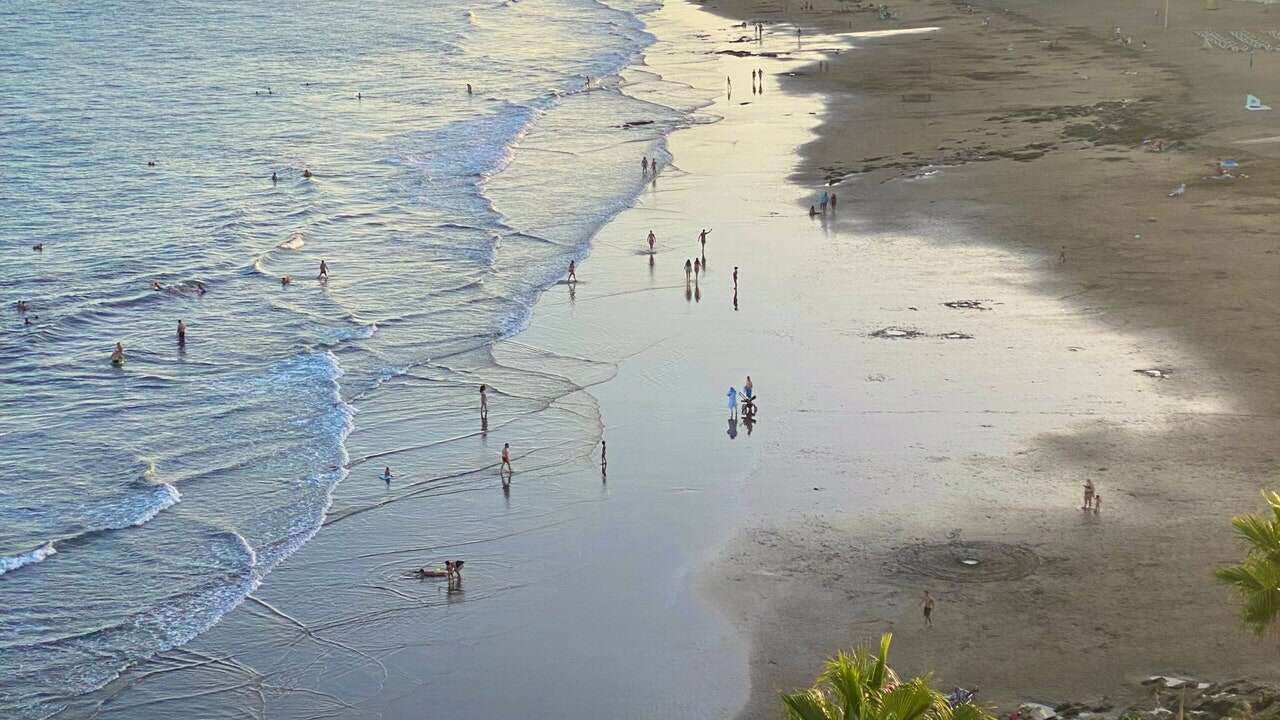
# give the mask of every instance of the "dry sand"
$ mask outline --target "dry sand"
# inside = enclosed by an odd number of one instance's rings
[[[1012,253],[1009,283],[1129,339],[1130,349],[1098,358],[1097,376],[1155,366],[1171,373],[1146,391],[1190,403],[1181,411],[1147,414],[1097,387],[1079,386],[1117,414],[1085,412],[1065,428],[1026,435],[1009,453],[991,454],[950,436],[924,440],[939,462],[925,477],[887,477],[836,445],[821,456],[766,460],[754,474],[852,475],[849,464],[884,493],[905,495],[907,509],[838,507],[812,517],[771,520],[741,533],[722,564],[724,597],[752,639],[752,698],[745,717],[773,717],[777,691],[808,682],[825,654],[893,630],[896,660],[905,671],[936,671],[942,683],[982,687],[982,699],[1007,707],[1020,700],[1084,700],[1128,696],[1141,676],[1162,670],[1212,676],[1275,675],[1274,647],[1240,632],[1233,599],[1210,576],[1214,566],[1240,555],[1226,521],[1231,514],[1258,508],[1257,491],[1276,478],[1280,247],[1274,231],[1280,143],[1234,144],[1238,140],[1276,136],[1280,115],[1243,111],[1245,92],[1280,99],[1280,59],[1199,49],[1195,29],[1268,31],[1280,27],[1280,16],[1259,5],[1227,2],[1216,12],[1202,11],[1199,2],[1174,2],[1167,32],[1153,2],[1011,0],[970,13],[958,2],[894,2],[899,19],[885,22],[849,3],[814,0],[815,11],[788,11],[786,4],[722,1],[704,5],[728,16],[768,22],[769,34],[803,50],[838,46],[830,34],[934,25],[936,33],[858,39],[859,49],[829,55],[825,73],[812,63],[783,86],[794,93],[824,93],[828,99],[816,140],[807,144],[795,180],[814,186],[831,181],[841,200],[840,230],[875,238],[912,233],[943,247],[978,244]],[[1084,478],[1098,482],[1107,506],[1097,518],[1075,510]],[[923,628],[918,597],[927,588],[940,598],[936,625]],[[1090,337],[1053,347],[1027,335],[1047,355],[1098,350]],[[1239,159],[1243,176],[1212,179],[1219,158]],[[984,387],[994,406],[1012,398],[1013,382]],[[1131,50],[1106,40],[1115,24],[1134,38]],[[1170,151],[1149,153],[1144,138],[1176,142]],[[1045,368],[1045,386],[1079,382]],[[1179,182],[1188,184],[1185,198],[1165,197]],[[971,572],[957,561],[971,556],[984,562]],[[805,29],[798,44],[791,21]]]

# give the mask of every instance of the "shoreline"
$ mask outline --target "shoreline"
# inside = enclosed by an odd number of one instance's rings
[[[495,457],[506,433],[525,432],[538,443],[516,450],[516,484],[504,498],[491,471],[471,469],[453,477],[409,452],[395,463],[409,478],[405,497],[369,512],[339,514],[214,631],[147,664],[121,695],[112,687],[85,705],[101,717],[156,718],[206,709],[213,718],[251,708],[273,716],[421,717],[424,707],[449,707],[448,717],[727,717],[776,717],[776,691],[808,684],[826,655],[893,629],[899,671],[938,671],[940,682],[981,685],[984,703],[1053,692],[1083,700],[1104,674],[1119,682],[1160,669],[1137,665],[1223,655],[1258,669],[1279,667],[1265,652],[1240,651],[1232,634],[1205,645],[1199,634],[1164,649],[1138,645],[1157,631],[1227,632],[1231,598],[1194,574],[1233,551],[1225,507],[1257,501],[1251,481],[1276,465],[1265,457],[1236,462],[1209,503],[1193,474],[1210,466],[1185,440],[1235,432],[1236,399],[1219,397],[1228,381],[1188,388],[1175,384],[1203,365],[1192,351],[1043,288],[1044,250],[1000,242],[975,230],[994,201],[970,193],[999,169],[995,163],[956,166],[930,177],[842,195],[839,216],[805,217],[832,116],[857,104],[844,92],[813,93],[807,69],[819,53],[763,58],[713,54],[740,48],[729,22],[682,2],[657,12],[654,55],[685,43],[705,51],[669,54],[669,81],[720,94],[704,120],[667,137],[674,160],[635,204],[612,218],[593,238],[576,287],[554,285],[540,297],[523,332],[477,355],[442,362],[404,382],[429,383],[434,373],[466,376],[504,389],[488,436],[474,439],[477,457]],[[387,398],[364,413],[353,458],[405,445],[432,420]],[[959,542],[1005,574],[981,584],[884,571]],[[409,564],[456,555],[467,558],[467,590],[453,594],[400,576]],[[753,375],[763,408],[755,431],[725,423],[724,387]],[[1081,472],[1105,467],[1107,509],[1097,522],[1071,514]],[[941,585],[938,632],[926,637],[915,626],[914,596],[923,584]],[[711,229],[708,273],[688,288],[680,268],[704,222]],[[1167,628],[1123,627],[1136,611],[1160,621],[1170,601],[1186,602]],[[863,47],[828,57],[834,69],[885,50],[886,40],[862,40]],[[600,478],[597,449],[581,434],[598,422],[609,445],[609,476]],[[877,142],[902,136],[888,115],[863,133]],[[1023,175],[994,190],[1034,198],[1035,178]],[[744,93],[749,68],[768,68],[764,95]],[[1166,363],[1178,371],[1163,385],[1132,370]],[[648,227],[659,234],[659,251],[650,270],[642,244]],[[874,335],[889,326],[917,330],[922,337],[899,341]],[[1129,587],[1147,582],[1168,594],[1134,599]],[[998,213],[1005,227],[1027,227],[1011,204]],[[990,310],[954,310],[943,302],[982,299]],[[505,368],[531,369],[543,385],[506,376]],[[818,34],[819,47],[844,47],[850,39]],[[740,293],[730,293],[734,265],[741,267]],[[1272,424],[1239,442],[1275,436]],[[725,72],[736,82],[732,99],[722,92]],[[1059,665],[1069,681],[1044,680]],[[1026,624],[1012,633],[991,619]]]

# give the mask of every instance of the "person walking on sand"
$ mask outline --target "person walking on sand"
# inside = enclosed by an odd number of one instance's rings
[[[573,283],[577,283],[576,272],[576,267],[575,262],[571,259],[569,266],[568,273],[568,277],[567,281]]]
[[[735,299],[737,294],[738,284],[738,271],[739,267],[735,266],[733,272],[732,279],[733,277],[733,283],[735,294]]]
[[[184,344],[185,342],[186,327],[183,320],[180,319],[177,326],[177,340],[180,345]]]
[[[327,280],[328,276],[328,270],[326,261],[322,259],[320,263],[319,273],[316,279]]]
[[[737,402],[738,390],[734,387],[730,387],[727,393],[727,400],[731,418],[737,418],[737,410],[738,400]]]
[[[931,617],[935,606],[935,600],[927,589],[924,593],[922,605],[922,610],[925,623],[928,626],[932,626],[932,621]]]
[[[1100,494],[1095,494],[1093,501],[1093,511],[1095,515],[1100,513],[1101,503],[1102,505],[1102,499]]]
[[[705,256],[705,248],[707,239],[707,235],[711,232],[710,230],[703,228],[699,234],[699,239],[701,246],[703,255]]]
[[[1084,486],[1084,506],[1080,509],[1087,510],[1092,509],[1095,493],[1095,487],[1091,479],[1086,479]]]
[[[482,421],[486,421],[488,416],[487,393],[487,384],[482,384],[479,389],[480,397],[480,413]]]
[[[693,265],[695,279],[700,273],[702,269],[701,262],[699,258],[695,258],[694,261],[694,267]]]
[[[650,255],[654,252],[656,240],[656,236],[653,230],[650,230],[648,235],[647,240],[649,247]]]
[[[693,267],[691,260],[687,259],[684,267],[686,274],[686,284],[690,281],[692,277]]]
[[[746,381],[743,388],[743,393],[748,400],[752,399],[754,395],[753,390],[753,384],[750,376],[749,375],[746,377]]]

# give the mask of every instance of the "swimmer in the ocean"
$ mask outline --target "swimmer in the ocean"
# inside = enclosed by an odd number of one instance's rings
[[[280,281],[282,286],[287,286],[291,284],[291,277],[287,275],[281,277]]]
[[[271,180],[274,184],[278,183],[278,176],[276,172],[272,172]]]
[[[207,288],[203,282],[199,281],[193,281],[199,295],[203,295],[207,293]]]
[[[111,356],[111,363],[118,366],[125,362],[125,355],[122,343],[117,342]]]
[[[42,252],[44,248],[43,243],[41,243],[33,245],[33,250],[37,252]]]
[[[389,483],[393,477],[392,471],[390,470],[389,466],[384,468],[384,472],[380,478]]]
[[[23,300],[19,300],[16,304],[16,308],[19,313],[25,313],[28,309],[28,303]]]
[[[152,289],[156,291],[160,291],[164,289],[162,288],[161,284],[157,281],[153,281],[152,285]]]
[[[304,169],[303,176],[305,178],[311,178],[312,174],[310,170],[308,169]]]
[[[328,274],[327,264],[325,260],[321,260],[319,272],[317,279],[327,280]]]
[[[177,340],[179,344],[184,344],[185,342],[186,327],[184,321],[180,319],[178,323],[177,330]]]

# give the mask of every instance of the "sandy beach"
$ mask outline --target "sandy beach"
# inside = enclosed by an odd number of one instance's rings
[[[864,31],[931,26],[936,33],[869,38],[784,84],[785,89],[828,97],[817,139],[805,145],[793,180],[815,187],[830,182],[842,201],[837,231],[885,242],[912,235],[934,250],[989,253],[980,274],[958,260],[940,274],[959,285],[955,298],[994,298],[999,305],[963,316],[978,345],[986,345],[988,379],[963,367],[957,353],[934,365],[946,384],[908,387],[938,403],[972,391],[976,413],[932,434],[895,436],[890,445],[917,448],[920,458],[896,474],[879,462],[846,475],[871,498],[831,505],[813,516],[764,522],[741,533],[723,562],[725,597],[752,636],[753,694],[745,717],[773,717],[776,692],[804,683],[817,668],[813,658],[892,629],[898,663],[913,672],[936,671],[940,683],[982,687],[982,698],[1005,709],[1024,700],[1094,702],[1132,697],[1145,674],[1174,671],[1220,677],[1274,675],[1274,654],[1238,628],[1231,597],[1212,582],[1211,569],[1239,553],[1225,519],[1252,508],[1275,469],[1275,344],[1280,262],[1269,216],[1275,206],[1274,142],[1239,143],[1275,135],[1271,115],[1244,111],[1245,94],[1275,93],[1274,55],[1202,50],[1195,30],[1270,30],[1276,16],[1255,3],[1226,3],[1213,13],[1192,2],[1172,3],[1170,30],[1164,30],[1159,3],[978,3],[894,3],[895,20],[884,21],[849,4],[817,2],[813,11],[787,13],[775,5],[715,3],[721,13],[763,22],[801,47]],[[806,455],[757,468],[753,477],[826,474],[857,440],[846,437],[815,463]],[[1096,517],[1079,513],[1079,487],[1086,477],[1104,487],[1106,510]],[[940,622],[928,629],[920,621],[919,596],[925,588],[940,596]],[[1004,431],[1010,444],[999,452],[963,437],[981,428]],[[1048,423],[1029,406],[1004,410],[1016,401],[1046,404],[1062,417]],[[1233,178],[1215,177],[1224,157],[1240,161]],[[1127,46],[1108,40],[1115,26],[1134,39]],[[895,261],[924,270],[914,249]],[[1141,369],[1167,370],[1167,379],[1150,382]],[[988,336],[1021,325],[1004,344]],[[976,573],[959,566],[961,558],[983,561]],[[1165,196],[1185,182],[1185,197]]]
[[[1168,32],[1143,3],[1113,19],[1102,1],[1009,0],[998,10],[915,0],[894,5],[895,20],[826,0],[803,12],[777,2],[668,3],[649,23],[658,40],[624,80],[634,95],[693,108],[695,123],[670,135],[661,171],[643,197],[602,229],[577,267],[578,283],[549,289],[524,332],[483,351],[435,359],[366,396],[347,446],[351,460],[322,530],[212,629],[76,702],[60,717],[131,718],[775,718],[778,692],[809,684],[825,656],[892,630],[898,670],[935,673],[939,684],[981,687],[980,700],[994,705],[1126,697],[1154,671],[1213,677],[1276,675],[1274,647],[1245,634],[1211,569],[1238,556],[1228,516],[1259,507],[1258,490],[1275,477],[1280,248],[1271,230],[1280,143],[1236,144],[1280,134],[1271,114],[1242,111],[1245,91],[1280,103],[1280,59],[1199,50],[1193,29],[1274,27],[1264,7],[1230,2],[1210,16],[1179,0]],[[493,387],[490,423],[406,403],[400,389],[430,387],[447,376]],[[463,592],[405,576],[413,568],[454,557],[467,560]],[[731,418],[725,395],[751,375],[761,403],[754,425]],[[1083,481],[1093,479],[1106,504],[1098,515],[1079,510]],[[509,494],[500,489],[497,453],[510,441],[515,472]],[[1146,53],[1107,42],[1115,23],[1152,45]],[[939,599],[933,628],[923,626],[918,599],[927,588]],[[1239,159],[1237,178],[1212,180],[1211,161]],[[837,210],[809,216],[823,190],[838,194]],[[741,20],[765,22],[764,40],[752,41]],[[687,283],[683,264],[696,257],[708,267]],[[1143,138],[1165,139],[1171,149],[1149,153]],[[376,478],[384,464],[396,468],[394,484]],[[600,440],[608,443],[608,474],[600,470]]]

